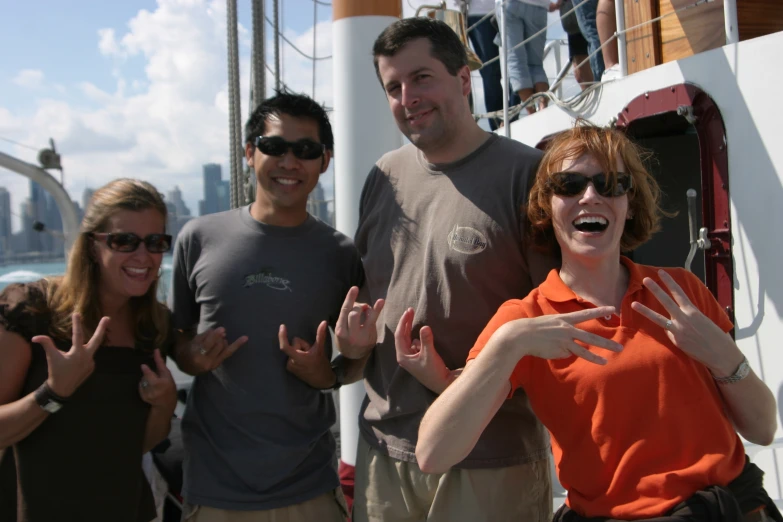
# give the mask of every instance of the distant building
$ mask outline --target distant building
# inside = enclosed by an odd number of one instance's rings
[[[230,207],[224,202],[228,195],[228,191],[223,192],[222,167],[218,164],[205,164],[203,167],[203,183],[204,199],[199,202],[199,215],[206,215],[226,210]]]
[[[333,226],[333,220],[328,208],[329,200],[326,199],[324,190],[320,182],[319,182],[309,196],[307,204],[307,209],[310,214],[327,224]]]
[[[192,218],[190,210],[185,203],[182,197],[182,193],[178,186],[174,186],[176,187],[168,193],[166,203],[168,214],[167,225],[166,229],[168,234],[172,235],[173,240],[176,241],[178,235],[184,225]]]
[[[91,199],[95,191],[94,189],[89,188],[85,188],[82,195],[81,208],[85,213],[89,205]]]
[[[10,194],[7,189],[0,187],[0,255],[5,256],[12,252],[13,252],[12,243],[12,236],[11,205]]]

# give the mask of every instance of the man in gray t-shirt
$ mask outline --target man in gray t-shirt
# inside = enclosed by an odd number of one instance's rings
[[[345,521],[346,512],[335,466],[335,440],[329,428],[335,423],[335,408],[330,390],[361,377],[361,362],[338,358],[330,364],[332,350],[327,326],[342,326],[341,346],[375,344],[375,320],[383,302],[373,308],[354,302],[364,278],[360,257],[350,239],[309,215],[306,210],[307,197],[328,165],[333,145],[332,131],[323,108],[306,96],[283,93],[262,102],[248,121],[246,154],[257,180],[256,200],[252,205],[195,219],[183,228],[175,248],[171,300],[174,327],[181,332],[175,355],[179,367],[195,377],[183,419],[185,520],[196,522],[246,520]],[[365,317],[364,327],[356,321],[361,314]]]
[[[363,189],[356,243],[363,259],[369,296],[386,298],[386,305],[378,321],[378,342],[364,369],[367,394],[360,416],[360,439],[356,470],[354,522],[526,521],[543,522],[551,519],[552,504],[548,462],[549,446],[547,434],[531,410],[523,392],[506,401],[465,460],[444,474],[423,473],[417,464],[415,453],[419,424],[427,408],[459,373],[473,344],[500,305],[510,298],[524,298],[556,263],[527,247],[523,208],[542,153],[520,143],[487,133],[477,126],[469,110],[470,76],[463,46],[448,25],[425,17],[396,21],[377,38],[373,51],[378,75],[399,128],[412,143],[382,157],[370,173]],[[342,352],[347,356],[363,356],[363,352]]]

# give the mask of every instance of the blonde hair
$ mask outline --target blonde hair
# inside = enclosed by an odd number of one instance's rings
[[[658,184],[643,163],[652,155],[634,143],[623,133],[618,130],[598,127],[579,119],[574,127],[555,136],[548,146],[540,164],[530,194],[526,213],[530,224],[530,231],[534,242],[541,247],[556,248],[552,219],[552,208],[551,203],[553,192],[549,179],[560,171],[565,160],[578,158],[586,154],[595,159],[614,185],[617,179],[617,158],[621,159],[626,173],[632,177],[632,188],[628,193],[628,215],[632,217],[627,221],[621,239],[621,250],[631,251],[651,238],[660,228],[661,217],[671,215],[661,209],[661,192]]]
[[[161,194],[149,183],[133,179],[117,179],[100,188],[93,194],[82,222],[80,232],[71,250],[65,275],[60,278],[49,280],[47,286],[47,305],[52,315],[51,334],[57,338],[70,339],[72,334],[72,314],[78,311],[82,316],[85,333],[94,331],[102,315],[99,299],[100,268],[93,253],[91,233],[105,231],[112,216],[120,210],[141,211],[154,208],[166,220],[167,210]],[[157,278],[144,295],[131,298],[130,302],[134,326],[134,339],[154,343],[154,347],[162,348],[168,334],[169,315],[165,306],[157,300]]]

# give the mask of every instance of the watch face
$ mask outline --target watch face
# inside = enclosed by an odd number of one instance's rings
[[[41,405],[42,409],[47,412],[50,413],[56,413],[62,406],[61,404],[55,401],[51,400],[50,400],[45,403],[46,404]]]

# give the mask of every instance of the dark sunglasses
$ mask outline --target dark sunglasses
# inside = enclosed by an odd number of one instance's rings
[[[608,197],[619,197],[629,192],[633,187],[632,179],[630,175],[623,173],[617,173],[616,178],[616,182],[613,182],[611,176],[605,173],[598,173],[592,176],[588,176],[583,174],[572,172],[562,172],[551,175],[547,182],[548,187],[557,195],[567,197],[573,197],[582,194],[586,189],[588,183],[592,183],[596,190],[601,196]]]
[[[278,157],[283,155],[290,149],[296,158],[304,160],[312,160],[320,158],[324,155],[326,148],[324,144],[316,142],[310,139],[304,139],[293,142],[289,142],[278,136],[258,136],[255,140],[255,146],[265,155]]]
[[[171,248],[172,236],[165,234],[150,234],[143,238],[133,233],[92,233],[88,235],[95,240],[104,241],[110,249],[119,252],[128,253],[136,251],[141,243],[144,243],[148,252],[155,254],[168,252]]]

